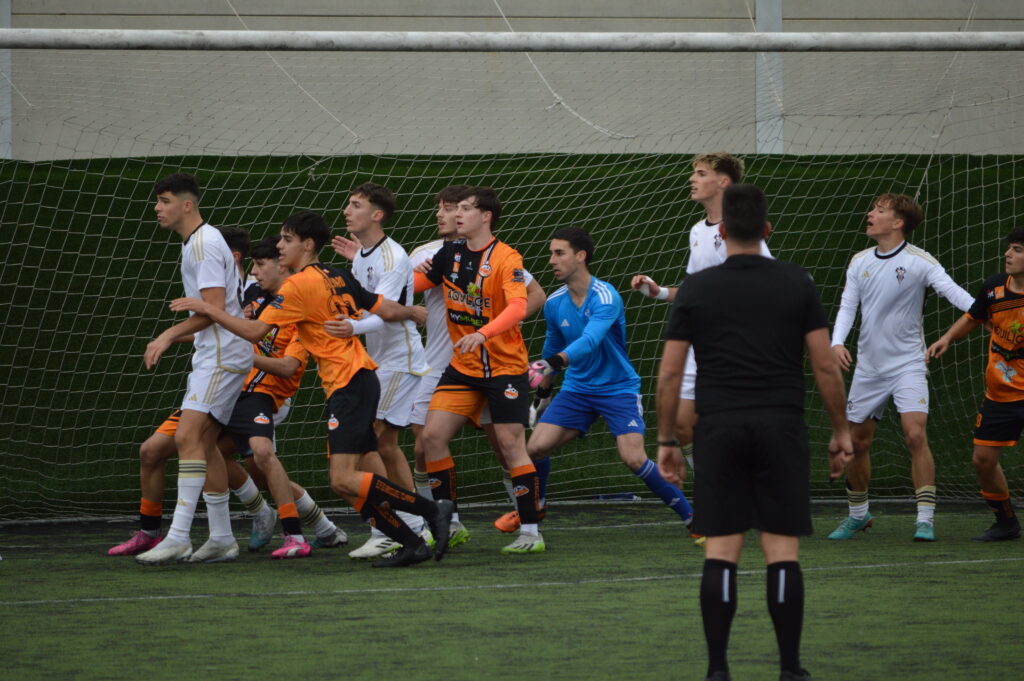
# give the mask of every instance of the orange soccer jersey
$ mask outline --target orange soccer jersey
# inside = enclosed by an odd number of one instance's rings
[[[495,238],[480,251],[471,251],[464,240],[446,242],[433,258],[431,271],[425,276],[433,283],[443,287],[449,334],[453,343],[465,336],[475,332],[499,315],[513,298],[527,298],[522,258],[516,250]],[[525,373],[528,368],[528,355],[518,324],[490,338],[474,353],[454,353],[451,362],[452,367],[465,375],[484,378],[500,375],[516,375]]]
[[[375,370],[376,366],[357,337],[339,338],[328,335],[323,326],[325,321],[336,319],[339,314],[349,318],[359,318],[363,309],[373,312],[380,304],[382,297],[365,290],[347,269],[335,268],[319,263],[313,263],[286,279],[278,294],[262,312],[259,319],[268,324],[279,327],[295,326],[305,348],[317,361],[319,374],[327,397],[347,384],[360,369]]]
[[[281,377],[260,370],[254,366],[246,378],[243,392],[257,392],[271,395],[275,404],[275,409],[279,409],[285,401],[297,392],[308,361],[309,354],[299,340],[295,325],[275,326],[257,343],[253,345],[255,354],[272,358],[295,357],[300,363],[297,371],[291,377]],[[253,286],[247,291],[246,299],[252,298],[253,317],[258,318],[274,299],[275,295],[257,286]]]
[[[1024,294],[1011,291],[1009,278],[1005,273],[987,278],[967,315],[979,324],[989,320],[992,327],[985,377],[986,381],[985,397],[996,402],[1015,402],[1024,400]]]

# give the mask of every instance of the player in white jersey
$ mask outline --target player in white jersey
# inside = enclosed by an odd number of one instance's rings
[[[144,358],[147,368],[152,369],[166,350],[179,337],[194,334],[194,351],[179,423],[174,437],[179,456],[178,497],[170,530],[164,540],[155,547],[136,556],[136,562],[149,565],[189,559],[193,562],[215,562],[237,558],[238,547],[230,529],[228,482],[224,459],[216,447],[221,426],[229,420],[246,375],[253,363],[251,346],[202,315],[193,315],[187,320],[172,326],[148,344]],[[198,206],[200,190],[194,176],[178,173],[160,180],[154,187],[156,220],[162,227],[176,232],[183,242],[181,271],[186,296],[199,298],[233,316],[242,317],[242,280],[234,258],[221,233],[202,219]],[[209,515],[210,539],[193,555],[189,534],[200,492],[204,497]]]
[[[860,305],[861,319],[856,366],[849,393],[847,411],[854,447],[854,458],[847,467],[848,517],[829,535],[829,539],[849,539],[872,524],[868,500],[870,476],[870,448],[877,425],[891,396],[894,400],[911,460],[911,472],[917,504],[914,541],[933,541],[936,496],[934,462],[927,438],[928,390],[922,322],[924,298],[929,287],[965,312],[975,299],[952,280],[938,261],[925,251],[907,243],[906,239],[923,218],[921,207],[909,196],[887,193],[876,198],[867,216],[866,235],[878,244],[855,255],[851,260],[832,337],[832,349],[845,372],[849,370],[852,359],[844,344]]]
[[[689,234],[689,252],[686,269],[688,275],[722,264],[727,257],[724,239],[719,229],[722,218],[722,201],[725,188],[743,179],[744,161],[724,152],[698,154],[692,161],[693,172],[690,177],[691,199],[701,204],[705,211],[705,216],[691,227]],[[687,357],[681,386],[677,420],[677,436],[684,454],[692,467],[692,451],[693,429],[696,422],[695,399],[695,382],[697,367],[695,353],[691,350]],[[678,287],[661,287],[647,275],[636,275],[631,282],[632,289],[659,300],[674,301]],[[763,239],[760,243],[761,254],[766,257],[772,257]]]

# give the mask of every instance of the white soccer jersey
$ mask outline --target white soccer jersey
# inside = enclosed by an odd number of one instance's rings
[[[424,303],[427,311],[425,355],[432,375],[440,375],[452,360],[452,345],[447,326],[447,316],[443,288],[439,286],[424,291]],[[445,240],[439,239],[417,247],[410,256],[411,267],[414,268],[433,257],[443,246]],[[524,282],[527,287],[533,280],[532,275],[524,269]]]
[[[243,281],[230,249],[219,230],[205,222],[183,243],[181,272],[186,296],[201,299],[201,290],[209,288],[223,288],[225,292],[225,310],[233,316],[242,317],[242,299]],[[195,334],[192,364],[194,368],[218,368],[234,373],[247,373],[252,365],[252,346],[250,342],[233,334],[216,323]]]
[[[711,223],[706,219],[702,219],[691,227],[689,238],[689,255],[686,270],[686,274],[692,274],[724,263],[727,257],[725,241],[719,234],[719,223]],[[772,257],[765,241],[761,240],[761,256]]]
[[[874,376],[893,376],[914,367],[925,368],[925,344],[922,323],[924,297],[929,286],[961,310],[966,311],[973,303],[973,297],[953,281],[934,257],[922,249],[904,242],[888,254],[880,254],[876,248],[865,249],[853,256],[848,269],[840,309],[835,322],[832,339],[832,346],[843,344],[854,323],[858,305],[861,309],[861,320],[855,371]]]
[[[413,305],[414,287],[412,266],[405,250],[395,241],[388,236],[368,249],[359,249],[353,261],[352,272],[361,285],[369,291],[380,294],[385,298],[406,305]],[[412,320],[389,322],[380,321],[380,329],[367,332],[364,337],[367,351],[380,368],[418,375],[426,374],[430,367],[425,358],[422,339]]]

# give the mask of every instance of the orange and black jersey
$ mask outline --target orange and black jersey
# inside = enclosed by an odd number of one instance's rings
[[[286,279],[277,295],[260,314],[260,321],[279,327],[295,325],[303,346],[317,361],[319,374],[327,397],[347,384],[360,369],[376,370],[376,366],[357,337],[339,338],[328,335],[323,322],[336,319],[339,314],[344,318],[360,318],[363,309],[372,312],[379,306],[383,298],[364,289],[348,269],[331,267],[320,263],[312,263]]]
[[[986,279],[967,315],[978,323],[991,322],[991,333],[985,377],[986,381],[985,397],[996,402],[1014,402],[1024,400],[1024,294],[1010,289],[1011,279],[1005,274],[998,274]]]
[[[293,357],[299,361],[299,367],[291,377],[281,377],[263,371],[253,366],[246,379],[242,392],[258,392],[270,395],[275,402],[275,409],[279,409],[283,403],[297,392],[308,361],[308,353],[299,340],[295,325],[275,326],[258,342],[253,345],[255,355],[274,358]],[[256,285],[252,285],[246,289],[242,309],[251,310],[253,318],[258,318],[274,299],[276,295]]]
[[[516,250],[495,238],[480,251],[472,251],[464,240],[447,241],[432,259],[432,268],[426,276],[433,283],[443,287],[449,334],[453,343],[479,329],[493,320],[507,307],[508,301],[514,298],[526,298],[526,286],[522,258]],[[528,355],[518,324],[490,338],[474,353],[454,353],[450,365],[463,374],[484,378],[497,375],[519,375],[528,370]]]

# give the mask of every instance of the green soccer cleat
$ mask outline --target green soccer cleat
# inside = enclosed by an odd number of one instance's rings
[[[540,534],[534,535],[522,533],[515,541],[501,549],[501,555],[536,553],[540,553],[546,550],[545,544],[543,538]]]
[[[913,539],[914,542],[932,542],[936,541],[933,524],[928,522],[917,522]]]
[[[466,527],[461,522],[453,521],[450,526],[448,544],[448,548],[454,548],[469,541],[470,535]]]
[[[827,536],[828,540],[845,540],[852,539],[857,531],[864,531],[874,523],[872,517],[869,512],[863,519],[855,519],[849,516],[843,520],[835,530]]]

